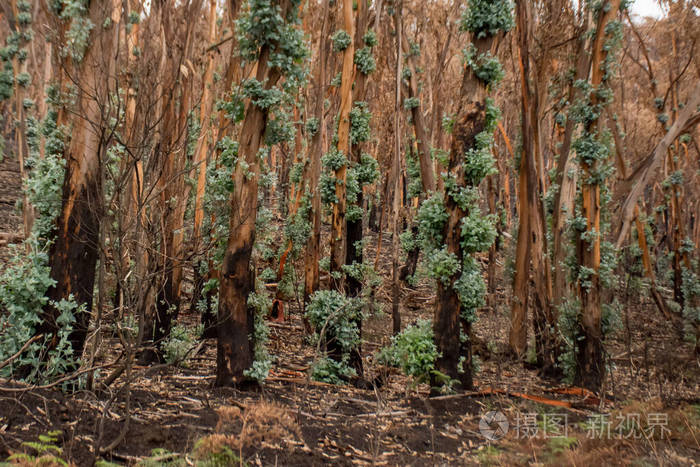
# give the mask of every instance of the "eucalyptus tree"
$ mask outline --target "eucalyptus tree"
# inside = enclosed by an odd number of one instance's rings
[[[332,201],[332,220],[330,246],[331,250],[331,272],[337,273],[333,279],[334,286],[338,291],[343,289],[342,267],[345,263],[347,242],[346,233],[347,189],[347,178],[348,156],[350,152],[350,118],[353,102],[353,88],[355,47],[353,38],[355,33],[354,2],[350,0],[342,0],[343,29],[336,31],[333,36],[333,50],[343,53],[340,90],[340,106],[335,147],[331,152],[324,157],[324,165],[334,172],[332,182],[334,186],[334,193]]]
[[[49,347],[56,345],[61,327],[60,319],[63,314],[60,306],[51,305],[72,299],[80,312],[75,313],[73,330],[70,339],[74,355],[81,356],[87,334],[91,310],[93,298],[102,206],[100,168],[114,131],[109,120],[114,117],[114,109],[108,97],[116,88],[114,80],[116,62],[114,55],[117,46],[119,15],[114,2],[92,2],[88,5],[78,2],[55,2],[50,5],[51,20],[56,34],[52,60],[57,64],[54,69],[62,70],[56,81],[59,105],[56,124],[59,129],[68,125],[71,129],[70,142],[64,147],[65,171],[61,208],[56,223],[56,235],[50,251],[49,263],[54,284],[47,292],[49,300],[42,317],[42,322],[36,333],[51,336]]]
[[[307,52],[303,42],[302,32],[298,26],[299,0],[249,0],[237,23],[238,45],[242,60],[253,67],[253,76],[241,82],[241,96],[233,92],[229,99],[229,108],[240,110],[229,114],[243,119],[238,141],[220,140],[235,156],[230,204],[229,230],[220,274],[219,293],[216,385],[220,386],[241,383],[254,370],[256,343],[256,314],[248,299],[255,294],[255,274],[250,263],[255,241],[258,206],[258,188],[267,130],[274,129],[271,123],[276,112],[282,111],[282,106],[290,91],[297,88],[305,77],[304,58]]]
[[[483,178],[495,171],[491,150],[493,135],[500,112],[488,94],[503,76],[502,68],[495,54],[506,33],[514,26],[509,0],[470,0],[461,20],[461,29],[469,33],[471,42],[464,48],[464,69],[453,124],[447,171],[444,175],[445,193],[434,195],[423,202],[418,215],[420,236],[428,258],[428,267],[437,281],[437,301],[433,326],[435,342],[439,353],[432,378],[433,386],[451,384],[467,389],[473,387],[472,332],[471,327],[476,318],[476,310],[484,304],[485,285],[474,253],[488,250],[496,235],[493,219],[482,215],[478,206],[479,194],[478,187]]]
[[[622,24],[615,19],[622,4],[621,0],[610,0],[601,2],[591,2],[586,6],[592,9],[595,26],[590,52],[590,79],[576,84],[583,92],[575,106],[574,119],[582,128],[579,136],[572,144],[580,170],[580,178],[572,227],[576,259],[573,272],[576,279],[576,296],[578,301],[573,308],[580,308],[575,317],[569,316],[569,321],[575,321],[570,339],[574,349],[575,383],[593,390],[599,390],[602,386],[606,371],[603,345],[604,335],[601,296],[605,284],[602,275],[611,268],[612,257],[608,253],[602,262],[602,246],[606,223],[603,217],[608,195],[606,181],[612,170],[608,160],[610,149],[606,142],[608,138],[602,125],[601,114],[613,97],[609,82],[615,74],[615,52],[620,40]]]

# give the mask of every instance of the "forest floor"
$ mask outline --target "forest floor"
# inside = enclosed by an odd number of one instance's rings
[[[124,436],[104,458],[122,465],[191,465],[197,440],[216,434],[231,434],[247,465],[696,465],[700,460],[700,370],[689,346],[683,343],[675,326],[664,319],[647,299],[641,302],[637,294],[628,294],[621,325],[606,347],[614,365],[602,401],[581,390],[539,376],[536,369],[507,357],[509,291],[501,286],[493,306],[480,312],[475,328],[480,344],[481,369],[476,378],[476,391],[430,398],[428,385],[416,385],[396,370],[380,366],[371,356],[390,341],[391,317],[388,313],[370,317],[363,327],[363,352],[367,379],[382,375],[386,384],[368,390],[309,381],[308,372],[316,351],[306,343],[300,315],[293,307],[289,321],[271,324],[270,353],[276,357],[274,366],[262,389],[246,390],[213,387],[216,359],[215,340],[207,340],[183,366],[134,367],[129,391],[124,391],[124,376],[113,384],[111,391],[63,393],[55,388],[32,388],[0,379],[0,462],[14,452],[34,452],[26,444],[53,430],[61,430],[57,443],[62,449],[62,457],[80,466],[91,465],[99,458],[94,446],[105,446]],[[0,234],[18,234],[22,222],[13,207],[18,191],[18,169],[9,161],[0,162]],[[401,314],[404,324],[431,317],[434,293],[428,283],[402,290]],[[389,310],[390,237],[385,235],[379,271],[387,283],[376,296]],[[116,338],[105,333],[105,362],[116,353]],[[181,316],[186,324],[195,325],[200,318],[185,311]],[[502,421],[503,432],[488,440],[489,430]],[[0,244],[0,263],[7,259],[7,249]],[[489,424],[490,412],[502,413]]]

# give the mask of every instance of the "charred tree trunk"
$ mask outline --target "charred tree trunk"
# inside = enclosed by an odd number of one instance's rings
[[[73,299],[84,311],[75,313],[74,329],[69,338],[76,358],[82,355],[91,314],[98,252],[102,203],[100,181],[101,162],[109,136],[106,127],[109,117],[108,95],[113,79],[114,65],[112,56],[118,36],[117,28],[114,24],[108,27],[95,28],[91,34],[82,60],[79,64],[67,63],[70,59],[61,55],[61,47],[54,47],[55,60],[71,70],[72,75],[81,83],[75,103],[73,127],[70,143],[65,153],[66,167],[63,189],[61,211],[57,219],[56,237],[49,254],[50,274],[55,283],[46,293],[50,301],[42,313],[43,323],[37,327],[36,333],[50,336],[49,348],[56,346],[60,325],[56,322],[61,312],[50,303]],[[90,5],[89,15],[94,24],[101,24],[110,6],[95,2]],[[106,67],[102,57],[109,57]],[[64,116],[69,112],[63,109]]]
[[[433,326],[435,341],[439,355],[436,361],[436,369],[444,375],[457,382],[458,386],[463,389],[473,388],[472,361],[472,340],[471,321],[462,312],[464,307],[454,284],[461,278],[459,270],[446,278],[438,280],[437,301]],[[480,79],[471,66],[466,65],[464,71],[456,109],[458,109],[454,123],[447,170],[460,184],[473,185],[480,183],[482,177],[467,176],[466,169],[470,168],[472,150],[482,149],[478,136],[482,132],[486,130],[489,122],[487,115],[488,95],[487,83]],[[443,196],[447,218],[443,230],[444,248],[463,266],[466,253],[462,245],[462,219],[469,214],[464,207],[459,205],[451,194],[452,190],[447,190]],[[477,56],[488,52],[494,55],[503,33],[491,31],[472,31],[473,35],[472,40]],[[434,374],[431,379],[433,386],[441,384]],[[468,8],[480,8],[470,4]],[[486,37],[479,38],[479,32]]]

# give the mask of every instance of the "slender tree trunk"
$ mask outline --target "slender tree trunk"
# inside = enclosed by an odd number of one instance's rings
[[[335,193],[337,201],[333,206],[331,237],[331,272],[342,272],[342,267],[345,263],[346,247],[346,206],[347,202],[346,183],[347,163],[343,165],[335,171],[336,185]],[[350,113],[353,102],[353,96],[352,87],[354,79],[354,41],[351,40],[343,54],[342,72],[340,93],[341,101],[338,128],[338,139],[337,150],[347,158],[350,154]],[[342,0],[344,30],[353,38],[355,29],[353,14],[353,0]],[[343,279],[331,279],[336,290],[343,290]]]
[[[527,282],[532,266],[533,294],[533,322],[535,329],[536,351],[538,364],[544,367],[545,372],[551,372],[557,362],[556,333],[557,324],[551,308],[551,290],[548,259],[546,252],[544,209],[542,198],[544,194],[543,174],[544,168],[541,151],[539,118],[540,116],[538,91],[533,87],[530,69],[530,46],[532,18],[527,2],[518,2],[517,13],[518,42],[520,50],[521,97],[523,153],[521,163],[521,181],[525,186],[520,188],[520,195],[526,195],[520,202],[520,226],[518,234],[518,250],[516,254],[516,278],[514,290],[515,296],[511,334],[511,349],[522,358],[527,331],[521,328],[527,326],[528,293]]]
[[[571,157],[571,146],[573,139],[575,127],[575,120],[570,116],[566,122],[560,147],[556,169],[555,183],[558,187],[554,197],[552,220],[553,253],[552,257],[553,269],[553,306],[558,309],[570,294],[567,278],[568,272],[565,262],[567,253],[566,249],[565,228],[568,217],[573,215],[577,173],[575,169],[575,162]],[[588,76],[590,68],[590,59],[586,51],[590,49],[591,40],[589,38],[584,41],[579,41],[577,51],[576,76],[570,84],[568,99],[572,103],[576,98],[580,98],[580,94],[575,86],[576,81],[584,79]],[[587,31],[591,20],[590,15],[587,15],[582,26],[577,32],[580,36]]]
[[[233,172],[234,190],[231,199],[231,212],[229,224],[229,235],[221,270],[219,293],[216,386],[227,386],[244,381],[244,371],[252,366],[254,354],[254,310],[248,306],[248,296],[255,291],[255,272],[249,265],[255,240],[255,228],[258,206],[258,180],[260,173],[260,166],[258,152],[261,146],[266,128],[268,116],[267,110],[249,102],[246,107],[239,143],[239,161],[246,162],[237,164]],[[268,89],[276,84],[280,77],[279,73],[269,68],[268,62],[270,51],[269,46],[263,46],[257,64],[256,79]]]
[[[308,175],[309,191],[312,197],[311,216],[312,229],[308,241],[305,262],[304,307],[309,301],[310,297],[319,287],[319,272],[321,228],[321,205],[320,192],[318,188],[321,168],[321,158],[326,125],[324,119],[323,105],[326,85],[326,71],[328,47],[328,26],[329,0],[323,0],[322,21],[321,33],[319,39],[319,51],[317,79],[315,93],[314,116],[318,124],[318,131],[312,136],[310,153],[311,159]]]
[[[402,190],[401,183],[401,141],[402,137],[400,121],[401,113],[401,91],[402,69],[402,19],[401,15],[402,1],[399,1],[394,18],[397,38],[396,45],[395,97],[394,128],[394,155],[392,164],[394,189],[393,198],[393,222],[392,245],[392,312],[393,334],[398,334],[401,329],[400,302],[399,263],[399,245],[400,199]]]
[[[364,215],[356,220],[347,220],[346,225],[347,237],[345,264],[350,265],[354,263],[361,264],[363,260],[363,252],[361,247],[361,243],[363,238],[363,221]],[[357,9],[356,14],[357,18],[354,39],[356,51],[363,46],[363,37],[366,32],[369,14],[366,2],[360,1],[357,5]],[[356,102],[363,102],[366,96],[367,80],[367,76],[359,71],[356,75],[353,90],[353,100]],[[350,276],[346,278],[346,291],[349,296],[359,296],[361,293],[362,285],[359,279],[355,277]],[[361,142],[352,145],[348,161],[352,164],[357,164],[361,163],[362,146]],[[357,198],[356,205],[362,208],[363,204],[363,193],[361,189]]]
[[[601,302],[601,288],[599,271],[601,260],[601,199],[600,184],[588,182],[593,171],[597,169],[598,161],[588,162],[584,160],[581,164],[583,172],[584,182],[581,189],[581,212],[587,223],[586,236],[579,235],[576,242],[576,249],[580,267],[593,271],[585,285],[580,279],[577,285],[577,294],[581,304],[580,336],[577,343],[575,383],[592,390],[600,390],[606,372],[603,345]],[[597,87],[603,84],[604,74],[603,66],[608,54],[607,50],[603,45],[606,40],[606,27],[616,16],[620,6],[620,0],[611,0],[599,12],[596,27],[596,32],[592,46],[591,75],[591,86]],[[601,121],[597,118],[588,122],[585,132],[598,135]],[[591,98],[591,105],[599,104],[597,98],[594,94]]]

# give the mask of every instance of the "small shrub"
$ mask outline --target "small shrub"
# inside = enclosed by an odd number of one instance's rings
[[[199,335],[201,335],[201,329],[192,330],[183,325],[178,324],[172,327],[170,334],[164,342],[162,346],[166,363],[176,365],[181,365],[186,366],[185,360],[194,347]]]
[[[313,294],[307,307],[306,316],[316,332],[314,336],[317,343],[325,349],[330,346],[339,351],[340,356],[334,354],[334,359],[323,358],[317,362],[312,373],[312,378],[334,383],[352,376],[354,372],[347,364],[351,351],[360,345],[360,335],[358,323],[361,317],[363,303],[362,299],[349,298],[339,292],[331,290],[322,290]],[[331,360],[332,362],[326,362],[322,360]]]
[[[381,350],[378,357],[379,361],[385,364],[399,367],[406,375],[414,377],[419,382],[427,382],[435,368],[435,362],[438,356],[438,352],[433,339],[432,321],[420,319],[415,325],[407,326],[402,332],[391,339],[391,345]]]

